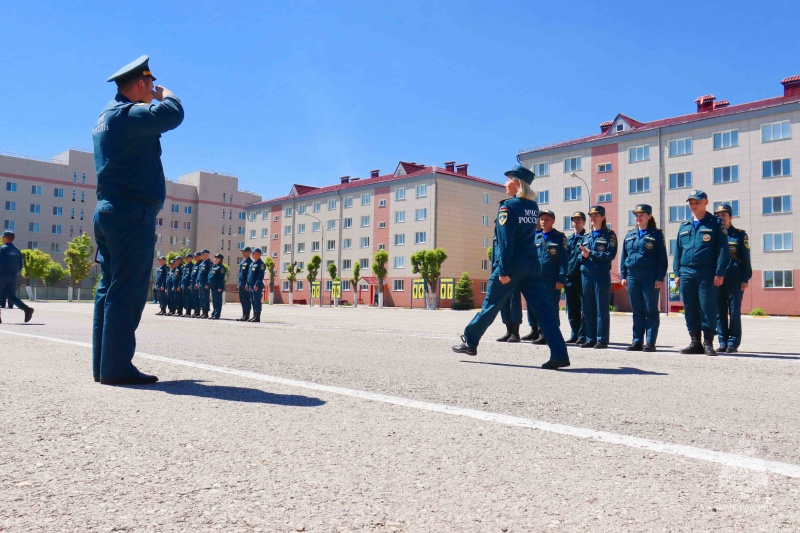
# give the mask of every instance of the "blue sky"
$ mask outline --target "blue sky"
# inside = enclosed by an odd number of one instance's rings
[[[171,179],[200,167],[228,172],[240,177],[240,186],[269,198],[287,194],[293,182],[319,186],[337,183],[339,175],[368,176],[371,169],[391,172],[399,160],[439,165],[448,160],[470,163],[470,174],[499,181],[520,148],[592,134],[619,112],[643,122],[695,111],[694,98],[710,92],[735,104],[782,94],[781,78],[800,74],[799,45],[794,32],[800,17],[800,3],[782,1],[706,3],[677,1],[665,2],[400,1],[396,2],[315,1],[251,2],[182,1],[122,3],[80,1],[60,3],[29,0],[0,7],[4,22],[0,40],[0,93],[4,107],[0,129],[0,151],[48,158],[68,147],[91,148],[90,132],[98,114],[115,91],[104,79],[140,54],[151,55],[151,67],[161,84],[173,90],[185,103],[185,124],[163,137],[165,171]]]

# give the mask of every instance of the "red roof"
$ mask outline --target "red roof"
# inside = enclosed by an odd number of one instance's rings
[[[800,81],[800,75],[796,76],[788,77],[782,80],[781,83],[785,85],[785,84],[794,83]]]

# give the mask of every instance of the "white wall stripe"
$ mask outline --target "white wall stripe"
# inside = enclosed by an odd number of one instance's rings
[[[800,478],[800,466],[792,464],[739,455],[596,430],[489,412],[415,400],[365,391],[284,378],[207,364],[136,352],[139,357],[168,364],[177,365],[293,387],[345,396],[449,415],[462,416],[483,421],[528,428],[590,440],[648,450],[655,452],[685,457],[718,464],[760,472],[766,472],[794,478]],[[1,333],[90,348],[90,343],[8,331],[0,329]]]

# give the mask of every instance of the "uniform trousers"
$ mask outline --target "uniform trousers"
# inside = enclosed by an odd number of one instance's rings
[[[244,286],[239,286],[238,291],[240,302],[242,309],[243,316],[249,316],[252,308],[251,296],[248,290],[246,290]]]
[[[158,302],[159,306],[163,309],[166,309],[168,305],[168,294],[166,290],[158,289]]]
[[[199,285],[198,292],[199,290],[200,307],[204,313],[208,313],[210,310],[210,293],[208,288],[203,285]]]
[[[738,273],[733,274],[729,271],[725,277],[724,284],[718,288],[718,306],[719,314],[717,328],[717,333],[720,346],[727,346],[738,348],[741,342],[742,334],[741,309],[744,291],[741,290],[741,279]]]
[[[257,315],[261,313],[262,309],[262,289],[251,288],[250,292],[251,302],[253,313]]]
[[[211,286],[211,294],[213,309],[211,316],[216,318],[220,318],[222,307],[222,292],[220,292],[221,287],[217,287]]]
[[[188,285],[182,286],[183,306],[187,313],[192,309],[194,305],[193,300],[193,292]]]
[[[657,339],[660,323],[660,315],[658,306],[660,290],[654,288],[655,276],[646,274],[630,273],[627,278],[628,292],[632,310],[633,328],[633,343],[644,344],[646,335],[646,343],[655,346]]]
[[[680,283],[681,292],[684,303],[684,311],[687,328],[690,333],[698,333],[702,332],[713,338],[716,328],[718,316],[718,289],[714,285],[714,272],[710,270],[706,271],[681,272]]]
[[[200,287],[195,288],[194,285],[192,289],[193,297],[193,308],[196,314],[200,314],[202,310],[202,306],[200,292]]]
[[[23,310],[27,310],[29,307],[16,296],[16,276],[12,279],[0,278],[0,295],[3,301],[4,307],[7,300],[8,304],[12,304]]]
[[[611,284],[610,277],[610,272],[588,272],[582,271],[584,330],[587,342],[608,343],[610,334],[610,318],[609,301]]]
[[[494,270],[488,281],[488,289],[481,309],[463,331],[467,346],[477,348],[481,338],[511,296],[516,291],[521,292],[537,317],[541,330],[547,339],[550,350],[550,360],[559,363],[568,362],[567,348],[557,323],[557,318],[549,301],[539,273],[532,274],[524,273],[512,275],[510,283],[502,284],[499,280],[499,270]]]
[[[571,336],[581,339],[585,338],[583,319],[582,302],[582,295],[583,291],[581,279],[579,275],[576,279],[568,280],[568,284],[565,285],[565,295],[568,320],[571,330]]]

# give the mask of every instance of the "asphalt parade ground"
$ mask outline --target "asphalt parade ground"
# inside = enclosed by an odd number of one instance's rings
[[[538,368],[548,357],[548,347],[494,342],[505,330],[498,318],[472,358],[450,351],[473,312],[265,305],[260,324],[234,322],[240,307],[226,304],[219,321],[154,316],[157,307],[148,303],[138,334],[136,366],[161,378],[154,386],[111,387],[93,383],[91,369],[91,303],[36,303],[33,321],[23,325],[21,310],[3,310],[0,346],[0,531],[374,531],[378,532],[667,531],[800,531],[800,321],[786,318],[744,319],[744,339],[739,353],[714,357],[676,353],[689,342],[682,315],[663,317],[657,353],[629,352],[631,316],[612,316],[611,347],[605,350],[570,348],[572,367],[554,372]]]

